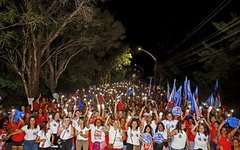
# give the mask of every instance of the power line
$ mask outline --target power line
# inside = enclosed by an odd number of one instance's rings
[[[203,58],[199,60],[200,59],[196,59],[198,60],[197,62],[195,58],[195,60],[189,61],[185,63],[179,64],[180,68],[185,68],[196,64],[199,63],[203,62],[209,59],[211,56],[210,55],[207,57]],[[215,55],[218,55],[224,52],[226,53],[227,52],[231,51],[240,46],[240,40],[236,42],[235,43],[235,44],[228,48],[226,48],[222,50],[218,51],[220,52],[215,53]]]
[[[210,46],[214,45],[226,39],[229,38],[232,36],[240,32],[240,30],[239,30],[233,33],[233,34],[231,34],[217,41],[215,41],[209,44],[208,46],[210,47]],[[186,64],[192,61],[185,62],[178,64],[178,66],[181,66],[182,64]],[[198,52],[204,50],[205,48],[200,49]],[[197,53],[194,53],[197,54]],[[238,43],[238,42],[237,42]],[[193,62],[193,61],[192,62]]]
[[[195,54],[199,52],[202,49],[192,52],[194,53],[188,53],[190,52],[198,47],[204,43],[210,40],[224,32],[237,25],[240,23],[240,19],[238,19],[237,22],[236,22],[232,24],[227,26],[221,30],[219,30],[208,36],[193,46],[183,52],[183,54],[181,54],[181,58],[180,56],[175,56],[175,57],[171,59],[175,60],[172,62],[173,64],[182,60]],[[177,59],[178,57],[180,58],[178,59]],[[187,54],[189,55],[186,55]],[[183,56],[184,55],[186,56]]]
[[[189,33],[187,34],[186,38],[185,38],[178,44],[177,45],[174,49],[178,48],[180,45],[181,45],[191,37],[201,28],[211,19],[225,7],[231,0],[225,0],[219,5],[218,6],[218,7],[213,10],[204,20]]]

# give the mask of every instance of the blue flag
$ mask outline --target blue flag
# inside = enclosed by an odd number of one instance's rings
[[[195,99],[197,104],[198,104],[198,87],[197,85],[194,93],[194,95]]]
[[[173,87],[168,101],[170,102],[174,102],[174,96],[176,92],[176,79],[174,79]]]
[[[199,111],[198,106],[195,99],[194,93],[193,92],[191,105],[191,109],[192,115],[194,112],[197,118],[201,115],[200,114]]]
[[[181,92],[182,94],[182,86],[180,86],[175,95],[176,101],[176,106],[182,107],[181,106],[182,96]]]
[[[212,106],[214,106],[214,102],[215,104],[213,94],[211,94],[205,102],[205,103],[207,107]]]
[[[132,95],[134,93],[134,89],[131,89],[131,88],[127,90],[127,92],[128,96]]]
[[[187,98],[188,102],[191,102],[192,98],[192,94],[190,84],[190,80],[188,80],[187,85]]]
[[[215,102],[214,106],[217,107],[221,107],[221,100],[219,92],[218,84],[218,80],[216,80],[216,83],[214,89],[214,96]]]
[[[184,83],[184,90],[183,94],[187,99],[187,93],[188,95],[187,88],[188,82],[187,77],[186,75]]]

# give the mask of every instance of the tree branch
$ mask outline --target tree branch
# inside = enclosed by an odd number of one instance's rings
[[[47,40],[46,44],[44,46],[41,50],[41,55],[42,57],[44,53],[47,48],[48,47],[49,47],[51,43],[59,34],[66,26],[76,14],[80,11],[82,6],[83,6],[84,2],[83,2],[74,10],[76,11],[73,11],[70,15],[65,18],[63,22],[57,30],[56,32],[51,35],[50,36]]]

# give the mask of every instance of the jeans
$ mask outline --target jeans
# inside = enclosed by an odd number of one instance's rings
[[[38,150],[38,145],[34,140],[30,141],[24,140],[24,150]]]
[[[217,145],[212,141],[210,141],[210,149],[212,150],[216,150]]]
[[[123,150],[127,150],[127,145],[124,145],[123,148]]]

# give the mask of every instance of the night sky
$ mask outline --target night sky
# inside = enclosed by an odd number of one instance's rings
[[[140,47],[150,52],[157,57],[160,62],[170,58],[176,54],[187,49],[212,33],[217,30],[213,27],[212,22],[227,21],[231,19],[231,12],[239,13],[240,4],[239,0],[186,0],[182,1],[172,0],[157,0],[153,1],[133,0],[112,0],[109,5],[109,10],[113,13],[116,20],[120,20],[123,24],[126,30],[126,40],[130,45],[132,49],[136,49]],[[134,56],[132,61],[143,67],[147,71],[152,71],[154,63],[149,56],[145,56],[148,54],[139,54]],[[190,34],[194,32],[192,32],[200,23],[204,23],[194,34]],[[149,63],[143,63],[142,59],[145,59]],[[202,22],[208,18],[210,18],[208,21]]]

